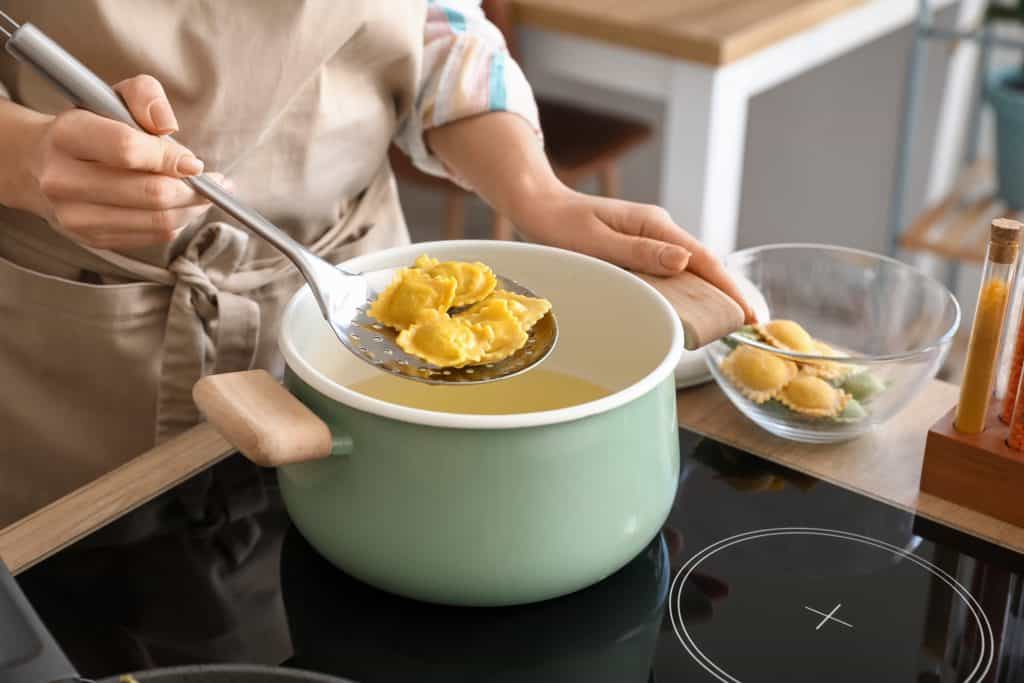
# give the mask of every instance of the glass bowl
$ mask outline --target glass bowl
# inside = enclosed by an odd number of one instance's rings
[[[813,443],[837,442],[862,435],[897,414],[934,376],[943,363],[961,320],[960,308],[953,294],[937,280],[900,261],[861,250],[814,244],[781,244],[752,248],[732,253],[726,260],[727,269],[750,280],[764,296],[773,320],[790,320],[799,324],[816,340],[829,345],[837,355],[818,355],[781,351],[764,340],[739,332],[705,346],[705,356],[710,372],[734,405],[744,414],[769,433],[792,440]],[[829,384],[845,394],[843,412],[833,416],[808,416],[795,411],[776,398],[754,402],[722,372],[721,362],[739,346],[755,347],[795,362],[802,372],[814,370],[827,360],[837,376],[828,378]]]

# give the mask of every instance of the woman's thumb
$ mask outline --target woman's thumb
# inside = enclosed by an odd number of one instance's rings
[[[123,98],[131,114],[141,127],[151,134],[166,135],[178,130],[178,123],[164,89],[157,79],[148,75],[139,75],[116,84],[114,88]]]

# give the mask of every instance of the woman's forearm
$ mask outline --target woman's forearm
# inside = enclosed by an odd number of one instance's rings
[[[4,149],[4,154],[0,156],[0,204],[13,208],[37,212],[39,208],[30,199],[39,193],[32,188],[32,176],[29,170],[29,160],[32,147],[36,144],[37,132],[51,117],[42,114],[0,97],[0,149]]]
[[[430,130],[426,133],[427,144],[438,158],[469,185],[498,212],[508,218],[527,239],[589,254],[631,269],[661,276],[670,276],[687,269],[725,291],[744,308],[748,322],[754,322],[756,317],[722,264],[707,248],[680,226],[660,207],[586,195],[567,188],[555,175],[542,147],[529,124],[516,114],[495,112],[464,119]]]
[[[543,148],[529,124],[517,115],[504,112],[493,112],[467,118],[429,130],[426,134],[427,143],[431,150],[448,168],[472,187],[474,191],[497,211],[515,221],[523,208],[540,198],[566,189],[553,171]]]

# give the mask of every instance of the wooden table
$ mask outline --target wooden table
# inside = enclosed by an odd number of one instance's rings
[[[919,0],[606,0],[512,0],[515,20],[522,26],[522,59],[528,75],[546,74],[663,102],[666,109],[659,202],[683,225],[721,255],[735,248],[749,99],[754,96],[914,21]],[[928,0],[935,9],[951,6],[956,0]]]
[[[745,57],[862,4],[865,0],[651,0],[636,2],[622,2],[618,0],[514,0],[517,21],[525,25],[543,27],[663,54],[683,60],[714,65],[724,65]]]
[[[835,445],[808,445],[782,440],[761,430],[737,411],[714,383],[679,392],[677,404],[679,423],[683,427],[815,477],[921,515],[1018,552],[1024,552],[1024,530],[942,500],[917,492],[925,435],[928,427],[956,401],[956,387],[936,380],[897,416],[872,435]],[[209,425],[202,424],[146,453],[50,505],[0,531],[0,558],[17,574],[106,525],[221,460],[233,450]]]

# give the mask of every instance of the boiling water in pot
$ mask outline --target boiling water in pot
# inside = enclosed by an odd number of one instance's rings
[[[389,375],[382,374],[348,385],[349,389],[370,397],[391,403],[419,409],[451,413],[496,415],[534,412],[566,408],[606,397],[612,392],[592,382],[553,370],[534,369],[519,376],[498,382],[477,385],[459,386],[430,385],[406,381]]]

